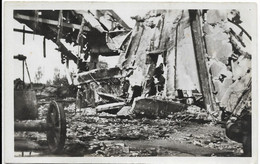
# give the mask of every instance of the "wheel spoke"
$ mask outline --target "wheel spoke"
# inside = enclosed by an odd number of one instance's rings
[[[58,114],[56,110],[54,110],[50,115],[51,119],[51,123],[55,126],[59,126],[59,118]]]
[[[60,136],[60,132],[59,131],[55,131],[55,137],[54,138],[57,145],[59,142]]]
[[[55,108],[53,111],[54,122],[52,123],[55,123],[57,119],[57,112]]]
[[[54,113],[51,113],[51,122],[54,126],[56,121]]]
[[[55,146],[56,145],[58,144],[58,140],[56,136],[52,139],[54,139]]]

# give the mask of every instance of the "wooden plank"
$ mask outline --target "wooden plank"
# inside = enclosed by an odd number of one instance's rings
[[[58,25],[57,26],[58,30],[57,35],[57,40],[59,41],[61,37],[63,29],[63,13],[61,9],[59,12]]]
[[[108,111],[109,110],[118,109],[122,108],[125,104],[125,102],[119,102],[115,103],[112,103],[108,104],[100,105],[96,107],[97,112]]]
[[[37,22],[40,23],[42,23],[50,25],[58,26],[58,24],[59,24],[57,20],[53,20],[41,18],[38,18]],[[15,13],[17,14],[14,14],[14,18],[19,20],[32,21],[36,21],[35,18],[30,16],[19,14]],[[63,27],[78,29],[78,31],[81,27],[81,25],[69,23],[63,22]],[[83,29],[85,31],[90,31],[90,29],[88,27],[84,26]]]
[[[75,55],[70,51],[59,41],[56,42],[53,38],[52,40],[55,44],[56,43],[59,48],[59,51],[63,53],[63,55],[64,55],[70,59],[74,61],[74,63],[77,63],[77,59],[78,60],[76,56],[77,55]]]
[[[126,100],[120,97],[118,97],[114,95],[107,93],[97,92],[98,95],[102,98],[110,101],[117,102],[123,102]]]
[[[210,85],[208,70],[207,69],[205,53],[206,52],[205,47],[203,41],[202,29],[201,28],[199,12],[198,10],[189,10],[190,22],[191,26],[191,30],[193,42],[194,49],[196,62],[198,70],[198,73],[201,90],[202,94],[204,99],[205,107],[208,111],[214,111],[213,103],[213,99],[211,90]]]
[[[77,79],[80,84],[84,83],[95,82],[102,80],[116,78],[124,77],[123,76],[120,68],[116,67],[113,68],[105,69],[95,69],[85,72],[80,73],[77,75]]]

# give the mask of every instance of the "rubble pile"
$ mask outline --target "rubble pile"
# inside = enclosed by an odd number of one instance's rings
[[[123,119],[112,117],[103,118],[104,114],[101,114],[101,118],[99,115],[90,117],[81,118],[81,116],[76,116],[72,119],[78,123],[74,124],[72,120],[68,120],[69,124],[68,125],[69,129],[67,138],[69,139],[85,141],[92,139],[105,140],[131,140],[150,139],[162,137],[169,137],[169,133],[174,132],[174,127],[170,127],[166,128],[166,126],[176,124],[174,120],[168,119],[159,119],[151,120],[146,118],[129,120],[130,119]],[[109,115],[111,114],[106,114]]]
[[[168,148],[160,147],[160,144],[156,147],[150,147],[146,148],[145,144],[137,146],[131,142],[148,141],[155,142],[158,140],[164,140],[168,142],[176,142],[181,143],[220,150],[230,151],[237,155],[241,154],[242,149],[241,145],[228,139],[225,135],[224,129],[221,128],[220,125],[212,125],[207,118],[202,116],[202,112],[193,112],[196,110],[188,111],[177,113],[170,115],[166,118],[158,118],[154,119],[144,118],[125,119],[117,118],[116,115],[107,114],[107,117],[104,118],[105,113],[97,113],[94,116],[92,111],[88,113],[84,111],[68,118],[67,135],[67,144],[72,143],[76,143],[84,147],[85,155],[88,156],[156,156],[158,155],[163,156],[179,154],[181,156],[186,154],[182,154],[177,150],[172,150]],[[190,119],[180,119],[185,117]],[[66,150],[70,150],[69,145]]]
[[[98,113],[92,108],[77,109],[75,113],[75,105],[74,103],[65,108],[66,112],[67,128],[67,137],[63,154],[70,156],[147,156],[207,156],[214,155],[216,156],[241,155],[242,151],[241,144],[231,141],[225,135],[224,130],[218,125],[208,122],[207,118],[199,115],[203,115],[203,111],[199,111],[199,108],[193,107],[193,110],[189,109],[186,111],[176,113],[165,118],[156,118],[152,119],[148,118],[133,118],[123,119],[118,117],[114,114],[102,113]],[[16,136],[23,137],[35,141],[40,145],[46,147],[47,145],[46,135],[44,133],[32,132],[15,132]],[[187,146],[185,147],[193,145],[197,148],[209,148],[217,151],[215,152],[205,153],[193,153],[187,149],[188,150],[181,148]],[[48,105],[42,105],[39,109],[39,115],[45,118]],[[166,145],[171,143],[174,145],[174,149]],[[230,151],[226,154],[220,152],[222,152]],[[44,151],[41,153],[48,153],[48,151]],[[168,144],[164,145],[165,141]]]

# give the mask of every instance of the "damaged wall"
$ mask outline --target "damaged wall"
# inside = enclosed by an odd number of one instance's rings
[[[161,55],[163,59],[164,68],[165,88],[163,95],[167,97],[174,98],[177,96],[176,89],[187,90],[200,90],[194,53],[189,22],[189,18],[188,11],[180,10],[152,10],[143,18],[137,16],[132,18],[136,20],[136,25],[133,31],[131,40],[126,52],[121,54],[119,63],[122,63],[122,68],[125,69],[133,68],[134,69],[132,77],[138,77],[139,85],[143,86],[143,96],[150,90],[149,80],[154,76],[154,69],[161,63],[157,62],[158,56]],[[133,85],[136,84],[129,82]]]
[[[126,91],[122,91],[122,86],[125,81],[129,81],[128,97],[128,102],[132,103],[134,97],[160,96],[169,100],[179,101],[181,97],[196,97],[195,94],[200,95],[202,94],[200,74],[196,60],[199,60],[195,54],[195,41],[192,34],[191,19],[188,10],[152,10],[143,17],[137,16],[131,18],[136,20],[136,25],[132,31],[123,41],[126,47],[121,47],[121,51],[118,63],[118,72],[114,72],[108,73],[113,69],[104,69],[106,73],[104,74],[100,72],[80,74],[80,78],[84,78],[81,83],[85,83],[89,80],[95,83],[95,80],[99,82],[105,79],[119,79],[119,83],[115,85],[113,90],[109,90],[107,86],[114,86],[106,81],[107,84],[103,86],[104,93],[110,93],[116,96],[122,95]],[[209,103],[214,103],[214,109],[216,110],[220,107],[232,111],[238,103],[246,89],[250,86],[251,76],[251,49],[250,44],[251,37],[240,25],[234,10],[230,11],[226,10],[203,10],[198,11],[200,21],[199,23],[202,28],[200,33],[203,57],[204,63],[206,63],[204,72],[210,77],[206,77],[209,83],[210,99]],[[161,73],[164,89],[160,92],[157,87],[153,92],[156,81],[160,83],[160,78],[156,77],[156,69],[162,65]],[[100,78],[88,76],[90,75],[95,76],[95,74],[99,74]],[[95,93],[95,101],[100,98]],[[92,89],[97,90],[101,88],[97,86]]]
[[[187,10],[154,10],[147,13],[144,18],[136,16],[136,26],[134,30],[128,47],[126,53],[122,53],[120,58],[123,70],[127,68],[133,68],[133,78],[129,77],[131,85],[140,85],[143,89],[143,97],[151,89],[149,84],[155,73],[155,69],[160,63],[157,62],[158,56],[162,55],[165,80],[165,88],[163,93],[163,97],[172,98],[180,98],[180,96],[193,97],[192,91],[201,92],[200,84],[198,74],[199,74],[194,53],[194,44],[192,38],[189,14]],[[200,15],[202,30],[203,44],[206,65],[210,86],[209,90],[213,96],[213,100],[210,101],[215,108],[211,110],[218,110],[219,107],[224,108],[228,111],[232,111],[239,102],[244,92],[248,87],[251,80],[251,56],[250,51],[251,37],[239,24],[239,12],[235,10],[203,10]],[[178,89],[187,95],[179,95]],[[131,80],[139,82],[131,83]]]
[[[122,68],[122,77],[126,77],[130,84],[128,92],[128,99],[130,103],[136,95],[144,97],[155,95],[161,92],[160,95],[169,98],[174,99],[179,96],[177,90],[181,90],[188,94],[181,95],[187,97],[192,97],[192,91],[195,90],[200,91],[198,75],[192,41],[188,10],[152,10],[146,14],[143,19],[139,16],[131,17],[136,20],[136,25],[133,30],[130,37],[126,38],[125,42],[128,43],[127,49],[121,52],[118,65],[121,70]],[[98,81],[102,80],[95,77],[85,78],[88,73],[82,73],[77,77],[81,82],[79,83],[87,83],[94,80]],[[160,76],[155,76],[155,69],[160,65],[164,66]],[[154,84],[156,80],[160,82],[160,79],[163,90],[159,89],[155,90]],[[113,78],[110,76],[116,76],[116,74],[102,75],[102,78]],[[133,87],[137,86],[138,91],[134,91]],[[119,96],[124,93],[121,92],[115,95]],[[107,91],[106,93],[116,94],[108,91]],[[158,60],[160,57],[162,61]],[[140,93],[134,93],[136,92],[142,92]]]
[[[209,61],[208,60],[208,64],[209,72],[211,76],[215,101],[221,107],[226,108],[226,110],[232,112],[237,104],[244,91],[249,87],[251,79],[251,44],[251,36],[249,36],[239,24],[240,20],[239,11],[235,10],[208,10],[204,15],[204,19],[203,30],[205,37],[206,48]]]

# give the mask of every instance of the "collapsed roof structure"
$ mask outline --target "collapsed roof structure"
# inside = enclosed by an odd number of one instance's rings
[[[72,54],[60,41],[60,39],[64,39],[68,43],[76,45],[81,45],[81,51],[88,55],[88,51],[89,53],[107,56],[119,55],[116,50],[121,46],[115,43],[116,39],[112,40],[115,36],[120,37],[124,34],[130,31],[130,29],[124,21],[120,19],[118,15],[111,10],[106,11],[98,10],[93,13],[89,11],[85,12],[86,11],[62,10],[64,11],[52,10],[14,10],[14,18],[21,23],[24,23],[34,31],[23,31],[26,33],[32,33],[44,36],[44,38],[49,39],[56,43],[60,52],[69,60],[73,60],[77,64],[77,54]],[[17,31],[24,32],[18,29]],[[115,41],[110,44],[111,41]]]
[[[159,115],[169,110],[166,114],[173,112],[175,108],[162,108],[167,104],[178,105],[177,110],[182,109],[183,104],[195,104],[202,100],[205,108],[209,111],[213,112],[225,107],[230,112],[241,106],[241,100],[248,91],[251,85],[251,55],[248,49],[250,45],[251,36],[239,25],[241,21],[236,10],[229,11],[205,10],[152,10],[143,17],[137,16],[131,18],[136,20],[136,26],[132,29],[112,10],[14,10],[14,19],[28,26],[32,31],[13,29],[19,32],[35,34],[44,36],[44,42],[48,39],[56,43],[61,54],[62,64],[71,59],[77,64],[79,71],[75,78],[80,87],[78,96],[81,106],[96,106],[104,99],[114,102],[122,102],[122,98],[126,99],[126,103],[108,105],[108,107],[100,107],[101,111],[113,108],[121,108],[125,105],[134,103],[132,110],[139,108],[137,101],[166,101],[159,106],[149,105],[145,107],[149,113],[156,110],[155,115]],[[119,56],[118,65],[114,68],[102,68],[99,64],[98,56]],[[70,49],[63,42],[80,46],[80,54],[73,54]],[[90,57],[90,62],[85,61]]]

